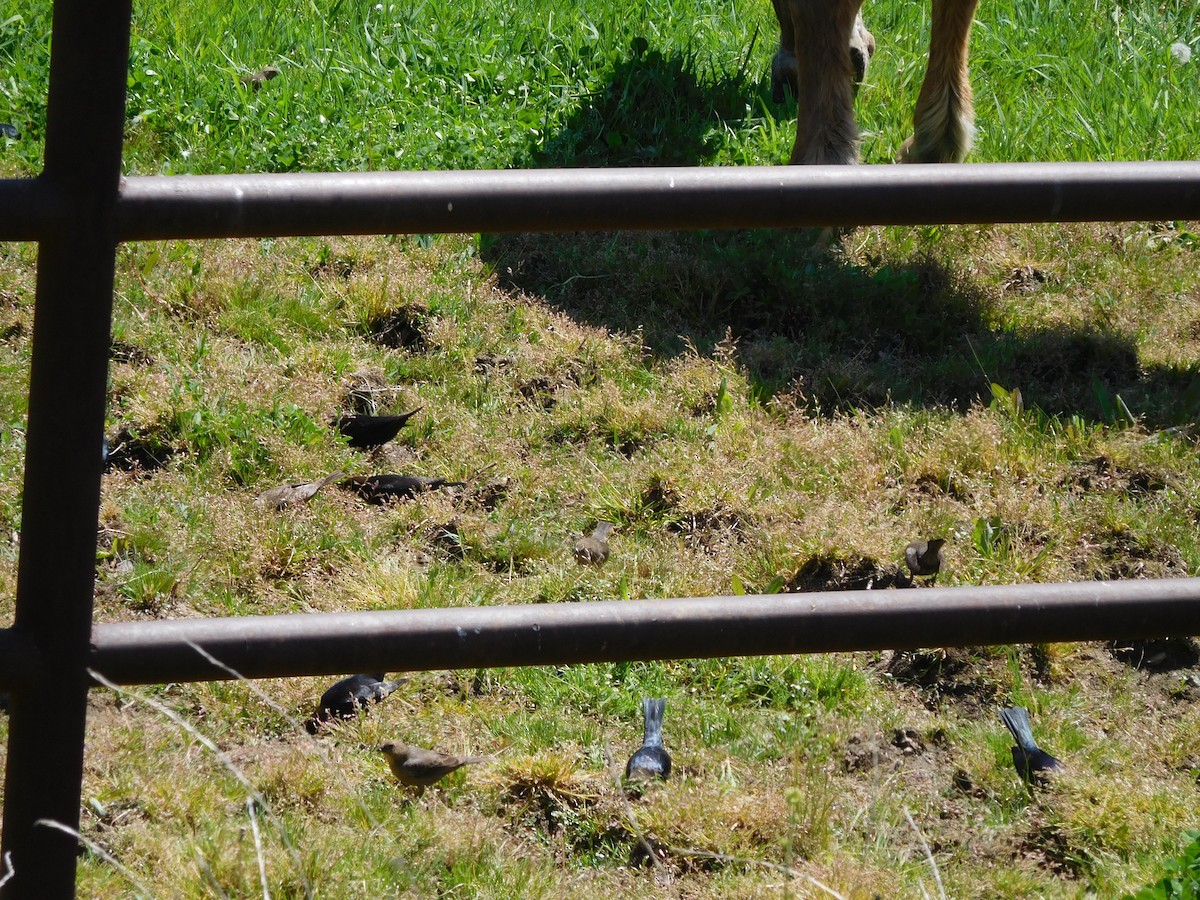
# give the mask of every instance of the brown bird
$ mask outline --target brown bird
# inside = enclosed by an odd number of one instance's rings
[[[610,551],[607,536],[614,526],[611,522],[602,521],[597,523],[591,535],[579,538],[573,546],[573,554],[578,563],[585,565],[601,566],[609,559]]]
[[[305,504],[317,493],[329,484],[336,480],[345,476],[345,470],[340,470],[317,481],[293,484],[284,484],[265,491],[256,498],[256,503],[260,506],[282,510],[289,506]]]
[[[381,446],[395,438],[399,431],[422,407],[417,408],[404,414],[376,416],[357,414],[344,414],[333,420],[330,424],[348,439],[348,447],[359,449],[370,449]]]
[[[465,485],[466,481],[449,481],[444,478],[430,478],[418,476],[391,474],[381,474],[368,476],[352,476],[340,482],[340,485],[352,490],[368,503],[378,505],[397,500],[410,498],[420,493],[446,487],[460,487]]]
[[[387,742],[378,749],[386,756],[388,764],[393,774],[402,784],[422,789],[433,784],[462,766],[489,761],[492,757],[459,757],[432,750],[428,750],[401,743]]]
[[[945,558],[945,550],[946,538],[935,538],[927,540],[920,540],[909,543],[905,550],[905,562],[914,579],[918,577],[929,577],[929,585],[934,583]]]
[[[267,66],[255,73],[247,75],[241,77],[240,81],[255,91],[259,91],[264,83],[276,77],[280,74],[280,70],[276,67],[272,66]]]

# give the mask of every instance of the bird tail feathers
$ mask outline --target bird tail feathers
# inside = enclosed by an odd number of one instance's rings
[[[1033,737],[1027,710],[1023,707],[1003,708],[1000,713],[1002,720],[1018,745],[1027,752],[1039,749]]]
[[[644,745],[662,745],[662,728],[665,709],[665,698],[644,698],[642,702],[644,719]]]

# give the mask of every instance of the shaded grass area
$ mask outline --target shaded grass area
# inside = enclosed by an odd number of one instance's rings
[[[481,253],[508,285],[544,296],[586,322],[638,332],[650,351],[670,355],[689,345],[709,350],[722,341],[736,342],[755,391],[767,398],[789,388],[809,411],[831,413],[901,403],[965,410],[992,399],[992,383],[1020,387],[1024,401],[1040,410],[1043,428],[1050,419],[1111,424],[1143,409],[1142,420],[1156,428],[1194,421],[1200,410],[1200,371],[1190,354],[1173,352],[1163,360],[1140,360],[1130,320],[1178,300],[1189,310],[1189,292],[1171,293],[1180,272],[1164,283],[1145,278],[1092,292],[1097,273],[1055,255],[1061,247],[1040,247],[1041,257],[1024,257],[1016,247],[988,263],[997,270],[980,280],[975,255],[995,239],[998,230],[928,228],[890,235],[900,246],[888,246],[878,233],[863,233],[832,249],[814,231],[765,231],[638,234],[496,236],[485,241]],[[1131,260],[1149,249],[1187,264],[1194,237],[1183,224],[1141,229],[1126,238],[1136,245],[1115,253]],[[1091,226],[1067,230],[1058,240],[1089,243],[1099,255],[1109,249],[1114,231]],[[1183,341],[1192,342],[1190,312],[1173,327]]]

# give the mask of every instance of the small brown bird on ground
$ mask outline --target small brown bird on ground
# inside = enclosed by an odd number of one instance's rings
[[[905,562],[914,579],[918,577],[929,577],[929,585],[934,583],[944,561],[945,555],[944,547],[947,539],[941,538],[915,541],[908,544],[905,550]]]
[[[370,449],[381,446],[395,438],[399,431],[422,407],[417,408],[404,414],[375,416],[358,414],[344,414],[333,420],[330,424],[348,439],[348,446],[357,449]]]
[[[317,493],[329,484],[336,480],[345,476],[345,470],[340,470],[317,481],[302,483],[280,485],[264,492],[257,497],[256,502],[259,506],[281,510],[289,506],[305,504]]]
[[[276,67],[272,66],[267,66],[257,72],[247,75],[241,77],[240,81],[255,91],[259,91],[264,83],[276,77],[280,74],[280,70]]]
[[[361,708],[366,708],[370,702],[380,703],[408,679],[387,680],[384,673],[351,675],[336,682],[322,694],[315,714],[306,723],[306,730],[315,735],[321,725],[333,718],[353,719]]]
[[[609,558],[610,550],[607,538],[614,525],[610,522],[602,521],[597,523],[591,535],[579,538],[575,543],[573,549],[573,554],[578,563],[586,565],[602,566]]]
[[[462,766],[490,761],[491,757],[459,757],[432,750],[428,750],[401,743],[387,742],[378,749],[386,756],[388,764],[394,776],[404,785],[422,788],[432,785],[444,777]]]
[[[444,478],[429,478],[418,476],[391,474],[381,474],[368,476],[352,476],[340,482],[340,485],[352,490],[368,503],[378,505],[397,500],[410,498],[420,493],[446,487],[460,487],[465,485],[466,481],[449,481]]]

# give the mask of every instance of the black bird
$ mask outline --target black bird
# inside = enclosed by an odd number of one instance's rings
[[[934,583],[944,561],[946,538],[935,538],[934,539],[913,541],[906,546],[905,553],[905,562],[913,578],[920,577],[930,577],[930,584]]]
[[[397,500],[410,498],[419,493],[438,489],[444,487],[460,487],[465,485],[466,481],[449,481],[444,478],[429,478],[418,476],[391,474],[366,476],[352,476],[340,482],[340,485],[352,490],[368,503],[377,505]]]
[[[330,422],[348,439],[348,447],[360,449],[369,449],[381,446],[395,438],[399,431],[422,407],[418,407],[410,412],[397,415],[376,416],[357,414],[344,414]]]
[[[391,694],[407,679],[403,678],[393,681],[386,680],[385,673],[351,675],[336,682],[322,694],[315,715],[306,722],[306,729],[315,735],[321,724],[333,719],[353,719],[361,708],[365,708],[372,702],[379,703]]]
[[[1016,742],[1016,746],[1011,748],[1013,762],[1017,771],[1026,782],[1045,783],[1045,773],[1062,769],[1064,765],[1053,756],[1038,747],[1033,737],[1027,711],[1024,707],[1003,708],[999,715]]]
[[[644,737],[642,746],[632,754],[627,763],[625,775],[628,780],[645,780],[653,778],[666,779],[671,772],[671,757],[664,747],[662,739],[662,726],[665,707],[665,698],[644,698],[642,702],[644,721]]]

